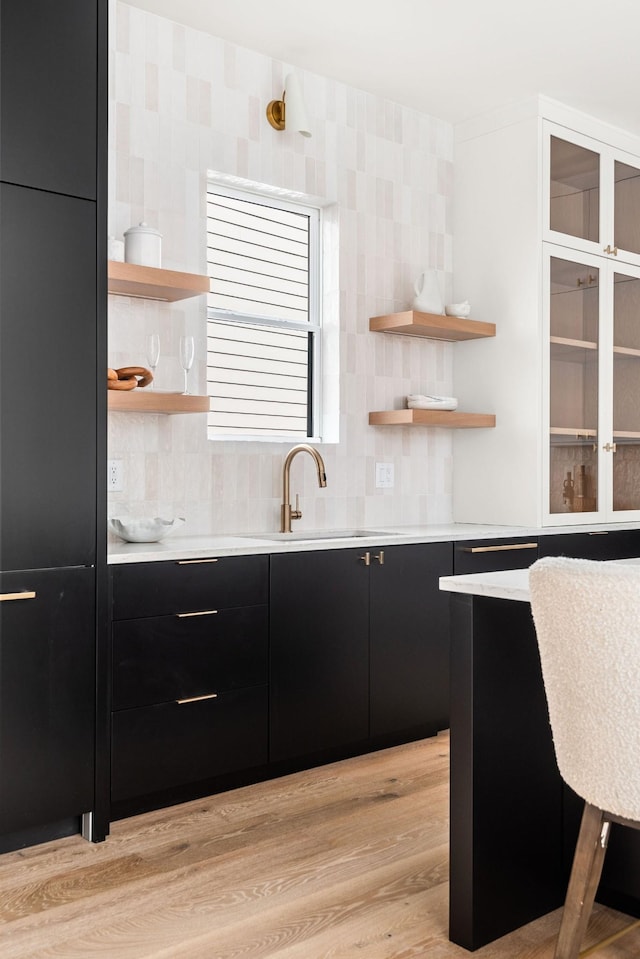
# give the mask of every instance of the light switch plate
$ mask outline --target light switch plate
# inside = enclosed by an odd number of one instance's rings
[[[376,463],[376,488],[393,488],[394,484],[394,464],[390,463]]]

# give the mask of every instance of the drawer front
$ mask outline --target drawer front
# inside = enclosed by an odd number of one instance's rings
[[[117,622],[113,627],[113,708],[117,710],[171,701],[244,687],[261,685],[268,683],[268,606],[258,606],[224,610],[193,616],[175,615]]]
[[[122,711],[114,714],[112,728],[112,798],[113,802],[153,793],[267,763],[268,721],[268,691],[266,686],[223,693],[214,699],[180,705],[173,703]]]
[[[113,618],[117,620],[204,610],[266,604],[268,600],[268,556],[223,557],[210,559],[116,565],[111,568]]]
[[[478,540],[454,542],[454,575],[463,574],[523,568],[529,567],[538,557],[538,543],[535,537],[524,537],[495,540]]]
[[[630,558],[640,556],[640,530],[612,530],[606,532],[600,531],[577,533],[541,535],[539,542],[539,548],[540,556],[561,556],[597,560],[609,560]]]

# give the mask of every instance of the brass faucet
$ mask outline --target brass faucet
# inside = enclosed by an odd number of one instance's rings
[[[306,452],[310,454],[316,463],[319,487],[326,487],[327,483],[324,462],[319,452],[313,447],[307,444],[298,444],[288,452],[283,465],[283,499],[281,507],[281,533],[291,533],[291,520],[301,519],[302,513],[299,507],[299,498],[296,493],[296,508],[292,509],[290,501],[290,470],[293,459],[300,452]]]

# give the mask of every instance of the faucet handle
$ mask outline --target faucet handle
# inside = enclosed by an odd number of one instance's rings
[[[291,511],[291,518],[292,520],[296,519],[300,519],[302,516],[302,512],[299,507],[299,494],[296,493],[295,502],[295,509]]]

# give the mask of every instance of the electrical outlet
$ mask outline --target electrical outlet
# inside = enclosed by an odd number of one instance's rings
[[[123,467],[123,460],[109,460],[107,464],[107,490],[110,492],[118,492],[123,491],[124,486]]]
[[[393,488],[394,484],[394,464],[390,463],[376,463],[376,488]]]

